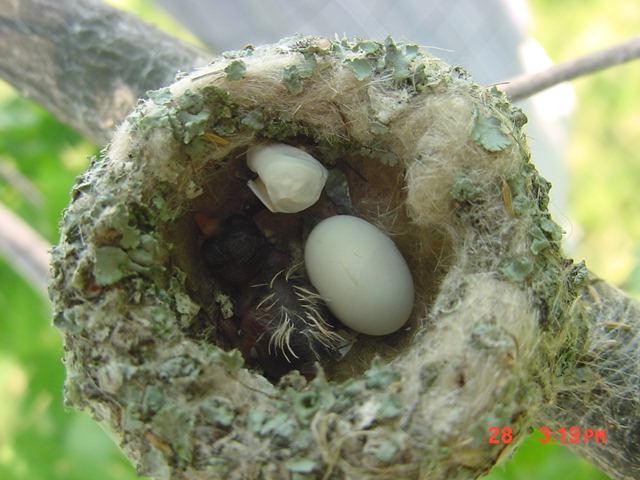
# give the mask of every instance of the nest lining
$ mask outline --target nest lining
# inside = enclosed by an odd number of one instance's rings
[[[517,434],[550,388],[544,374],[571,333],[558,328],[581,282],[580,268],[565,264],[559,252],[559,230],[546,213],[548,184],[532,168],[522,131],[523,117],[498,91],[478,88],[461,72],[407,44],[298,38],[222,58],[149,96],[118,130],[110,146],[77,183],[62,226],[62,240],[54,252],[53,300],[56,306],[56,324],[65,334],[68,404],[87,409],[113,431],[142,474],[165,478],[466,478],[491,467],[501,450],[487,443],[487,428],[495,424],[512,425]],[[242,177],[243,153],[252,142],[270,140],[305,146],[327,165],[343,166],[359,214],[391,234],[412,267],[418,295],[410,332],[357,343],[350,361],[329,366],[309,383],[293,372],[274,385],[256,372],[245,369],[239,351],[219,348],[210,322],[217,309],[210,276],[198,255],[193,213],[201,210],[217,216],[240,208],[247,190]],[[556,340],[541,343],[546,334]]]

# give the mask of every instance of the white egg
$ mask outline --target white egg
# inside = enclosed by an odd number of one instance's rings
[[[311,155],[300,149],[289,145],[277,143],[252,146],[247,153],[247,164],[250,169],[258,174],[258,178],[249,181],[248,186],[253,192],[272,212],[289,213],[297,213],[309,207],[318,201],[328,177],[328,171],[322,164]]]
[[[393,241],[379,229],[364,220],[352,216],[340,215],[325,219],[312,230],[306,242],[304,255],[306,268],[310,281],[324,299],[332,313],[347,326],[359,332],[370,335],[383,335],[391,333],[402,327],[411,315],[414,301],[414,284],[408,265]]]

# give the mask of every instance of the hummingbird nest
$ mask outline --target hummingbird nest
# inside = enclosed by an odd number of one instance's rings
[[[583,327],[567,319],[587,274],[584,265],[565,260],[560,253],[561,230],[547,213],[549,184],[534,170],[522,127],[527,118],[499,90],[475,85],[462,69],[448,65],[412,44],[297,37],[272,45],[227,53],[208,66],[180,77],[172,86],[150,93],[118,129],[111,143],[78,180],[62,223],[61,243],[53,249],[55,324],[65,335],[66,404],[88,411],[111,432],[142,474],[159,479],[467,479],[485,473],[521,436],[542,404],[554,396],[555,381],[584,337]],[[319,365],[316,377],[306,378],[295,370],[268,380],[259,365],[249,365],[222,329],[237,307],[203,261],[195,213],[220,218],[239,212],[253,197],[246,184],[245,150],[254,144],[273,140],[305,149],[326,166],[342,173],[345,183],[336,187],[359,215],[392,237],[408,263],[415,281],[416,299],[411,319],[401,331],[382,337],[359,336],[344,357]],[[512,426],[515,439],[509,446],[489,444],[489,426]],[[282,232],[270,224],[275,241]]]

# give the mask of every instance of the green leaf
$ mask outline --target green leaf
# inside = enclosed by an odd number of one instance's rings
[[[486,116],[476,111],[474,127],[472,131],[472,138],[480,145],[490,152],[497,152],[503,150],[512,143],[512,139],[508,136],[504,130],[504,126],[498,118],[494,116]]]
[[[244,78],[246,71],[246,64],[241,60],[234,60],[228,64],[224,70],[228,80],[238,80]]]
[[[373,66],[370,61],[364,58],[356,58],[346,62],[347,66],[352,70],[356,78],[360,81],[364,80],[371,76],[374,70]]]

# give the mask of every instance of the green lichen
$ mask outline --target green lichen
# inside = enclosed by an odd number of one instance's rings
[[[153,432],[161,437],[165,442],[171,446],[181,462],[190,463],[193,454],[192,443],[192,431],[196,417],[189,411],[172,404],[167,404],[155,415],[151,421],[151,425]]]
[[[289,392],[293,401],[294,411],[301,421],[305,422],[309,422],[314,415],[320,410],[330,411],[336,400],[331,388],[328,384],[323,388],[311,389],[300,392],[294,391]]]
[[[475,182],[463,173],[458,173],[454,179],[451,192],[453,198],[459,202],[474,203],[478,203],[483,199],[484,193],[483,187]]]
[[[287,88],[288,92],[293,95],[297,95],[303,91],[303,87],[302,78],[300,71],[297,65],[293,65],[286,67],[283,71],[283,82]]]
[[[241,60],[234,60],[225,67],[224,71],[226,74],[226,78],[233,81],[238,80],[244,78],[246,73],[246,64]]]
[[[317,468],[317,464],[314,460],[307,458],[302,457],[291,460],[286,463],[286,467],[290,472],[301,473],[311,473]]]
[[[149,91],[145,94],[151,101],[157,105],[162,106],[169,104],[172,101],[173,97],[169,88],[165,87],[157,90]]]
[[[224,319],[229,319],[233,317],[234,313],[234,308],[232,300],[229,296],[220,290],[216,290],[213,297]]]
[[[550,239],[558,243],[562,238],[563,232],[559,225],[552,220],[548,214],[546,214],[540,219],[539,224],[541,230],[545,232]]]
[[[380,57],[384,50],[384,44],[376,41],[368,40],[363,40],[356,43],[353,48],[354,51],[360,51],[371,57]]]
[[[280,412],[267,419],[262,425],[258,432],[258,434],[264,437],[268,436],[273,438],[274,442],[286,445],[290,443],[293,435],[299,430],[299,427],[295,421],[285,412]]]
[[[108,246],[96,248],[95,259],[95,268],[94,273],[95,279],[98,285],[105,286],[111,285],[134,273],[131,269],[131,261],[127,253],[118,247]]]
[[[400,380],[400,376],[398,372],[380,359],[381,358],[375,358],[372,362],[371,367],[364,373],[365,382],[365,386],[370,389],[386,390],[391,384]]]
[[[236,371],[243,367],[244,363],[244,359],[239,351],[235,349],[230,351],[226,351],[214,346],[211,346],[210,361],[218,364],[223,365],[231,371]]]
[[[377,419],[382,420],[391,419],[397,417],[402,414],[404,407],[401,400],[399,396],[394,394],[385,394],[380,397],[377,405],[376,416]]]
[[[399,444],[391,434],[389,438],[383,439],[374,443],[369,441],[367,445],[367,450],[371,453],[381,462],[385,464],[391,463],[397,456],[400,451],[400,446]]]
[[[518,257],[506,261],[502,267],[501,270],[506,277],[513,282],[520,283],[527,279],[534,272],[534,265],[530,258],[526,257]]]
[[[150,385],[145,388],[141,408],[141,412],[143,416],[153,416],[166,404],[167,400],[162,390],[156,385]]]
[[[417,55],[417,49],[413,46],[404,46],[404,48],[399,48],[391,37],[387,37],[385,43],[384,70],[390,71],[394,80],[399,81],[406,80],[412,73],[410,66],[411,62]],[[409,48],[410,52],[407,52],[407,48]]]
[[[509,332],[492,321],[480,322],[474,325],[471,335],[472,345],[478,349],[485,350],[492,352],[508,351],[512,351],[516,349],[516,345],[513,337]]]
[[[254,130],[258,131],[262,130],[265,126],[264,121],[264,117],[262,112],[258,110],[252,110],[242,117],[241,121],[242,125],[244,125]]]
[[[255,48],[253,45],[246,45],[242,50],[228,51],[222,53],[222,57],[229,59],[233,59],[245,57],[253,55]]]
[[[366,58],[355,58],[353,59],[349,59],[345,61],[346,65],[352,70],[356,78],[361,81],[367,79],[372,76],[375,70],[375,66],[371,61]]]
[[[247,418],[246,416],[247,428],[251,431],[255,433],[259,433],[267,419],[268,415],[267,412],[261,409],[253,409],[248,412]]]
[[[529,236],[531,240],[530,250],[534,255],[538,255],[546,249],[550,247],[551,245],[545,234],[540,227],[536,225],[532,225],[529,230]]]
[[[589,279],[590,274],[587,268],[584,260],[577,263],[571,265],[568,272],[566,277],[573,295],[576,295],[587,283]]]
[[[497,152],[503,150],[507,147],[512,144],[512,140],[509,135],[504,124],[500,119],[493,115],[487,116],[476,110],[475,117],[475,121],[472,133],[472,138],[480,145],[490,152]]]
[[[296,95],[302,92],[304,87],[304,79],[310,78],[313,74],[318,64],[316,58],[314,51],[310,51],[308,47],[301,46],[297,49],[303,53],[303,60],[297,64],[291,65],[284,69],[282,79],[287,89],[292,95]]]
[[[203,111],[197,114],[192,114],[183,111],[178,114],[177,118],[179,127],[174,125],[174,130],[179,136],[183,143],[188,144],[195,138],[202,135],[207,130],[207,126],[210,116],[209,112]]]
[[[236,416],[235,410],[228,399],[221,397],[214,397],[206,400],[201,406],[201,412],[208,421],[215,425],[223,427],[230,427],[232,424]]]

